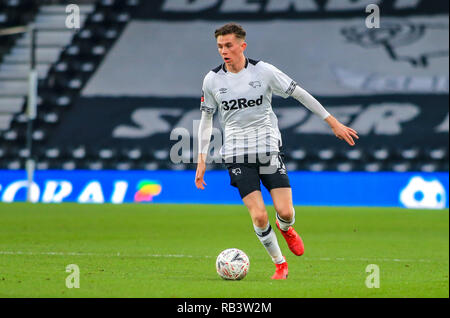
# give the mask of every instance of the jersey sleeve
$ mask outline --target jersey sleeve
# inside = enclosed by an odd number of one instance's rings
[[[290,77],[274,66],[268,63],[263,63],[266,70],[266,75],[268,78],[270,87],[272,88],[273,93],[282,97],[286,98],[290,96],[296,87],[297,83],[290,78]]]
[[[209,73],[205,78],[203,82],[202,89],[202,93],[200,106],[200,110],[208,113],[209,114],[213,114],[216,112],[217,108],[218,107],[217,102],[209,86],[210,77],[209,76],[208,77]]]

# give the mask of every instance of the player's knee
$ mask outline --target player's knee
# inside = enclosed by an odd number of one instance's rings
[[[253,222],[256,226],[262,228],[266,226],[268,221],[268,216],[266,210],[262,208],[255,208],[251,211],[250,211],[252,216]]]
[[[276,210],[279,217],[284,220],[289,221],[293,218],[293,215],[294,211],[292,206],[288,205],[282,205],[284,206],[279,206],[275,207]]]

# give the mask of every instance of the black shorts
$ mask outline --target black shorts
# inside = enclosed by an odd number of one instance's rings
[[[252,161],[246,160],[239,160],[234,157],[232,163],[225,163],[229,173],[231,181],[230,184],[238,189],[241,197],[242,198],[256,190],[261,191],[261,181],[265,188],[269,191],[276,188],[291,188],[285,165],[283,161],[284,157],[283,153],[277,153],[264,160],[257,159]]]

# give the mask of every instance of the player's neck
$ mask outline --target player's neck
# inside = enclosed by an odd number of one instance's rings
[[[232,73],[238,73],[243,69],[245,68],[246,60],[246,59],[244,55],[242,55],[241,59],[234,64],[227,64],[225,65],[227,70],[228,71]]]

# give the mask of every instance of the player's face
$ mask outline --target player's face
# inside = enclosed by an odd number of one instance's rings
[[[217,44],[219,53],[223,59],[225,63],[229,64],[233,64],[241,60],[243,56],[243,53],[246,47],[246,44],[244,40],[238,38],[233,34],[228,34],[226,35],[221,35],[217,37]]]

